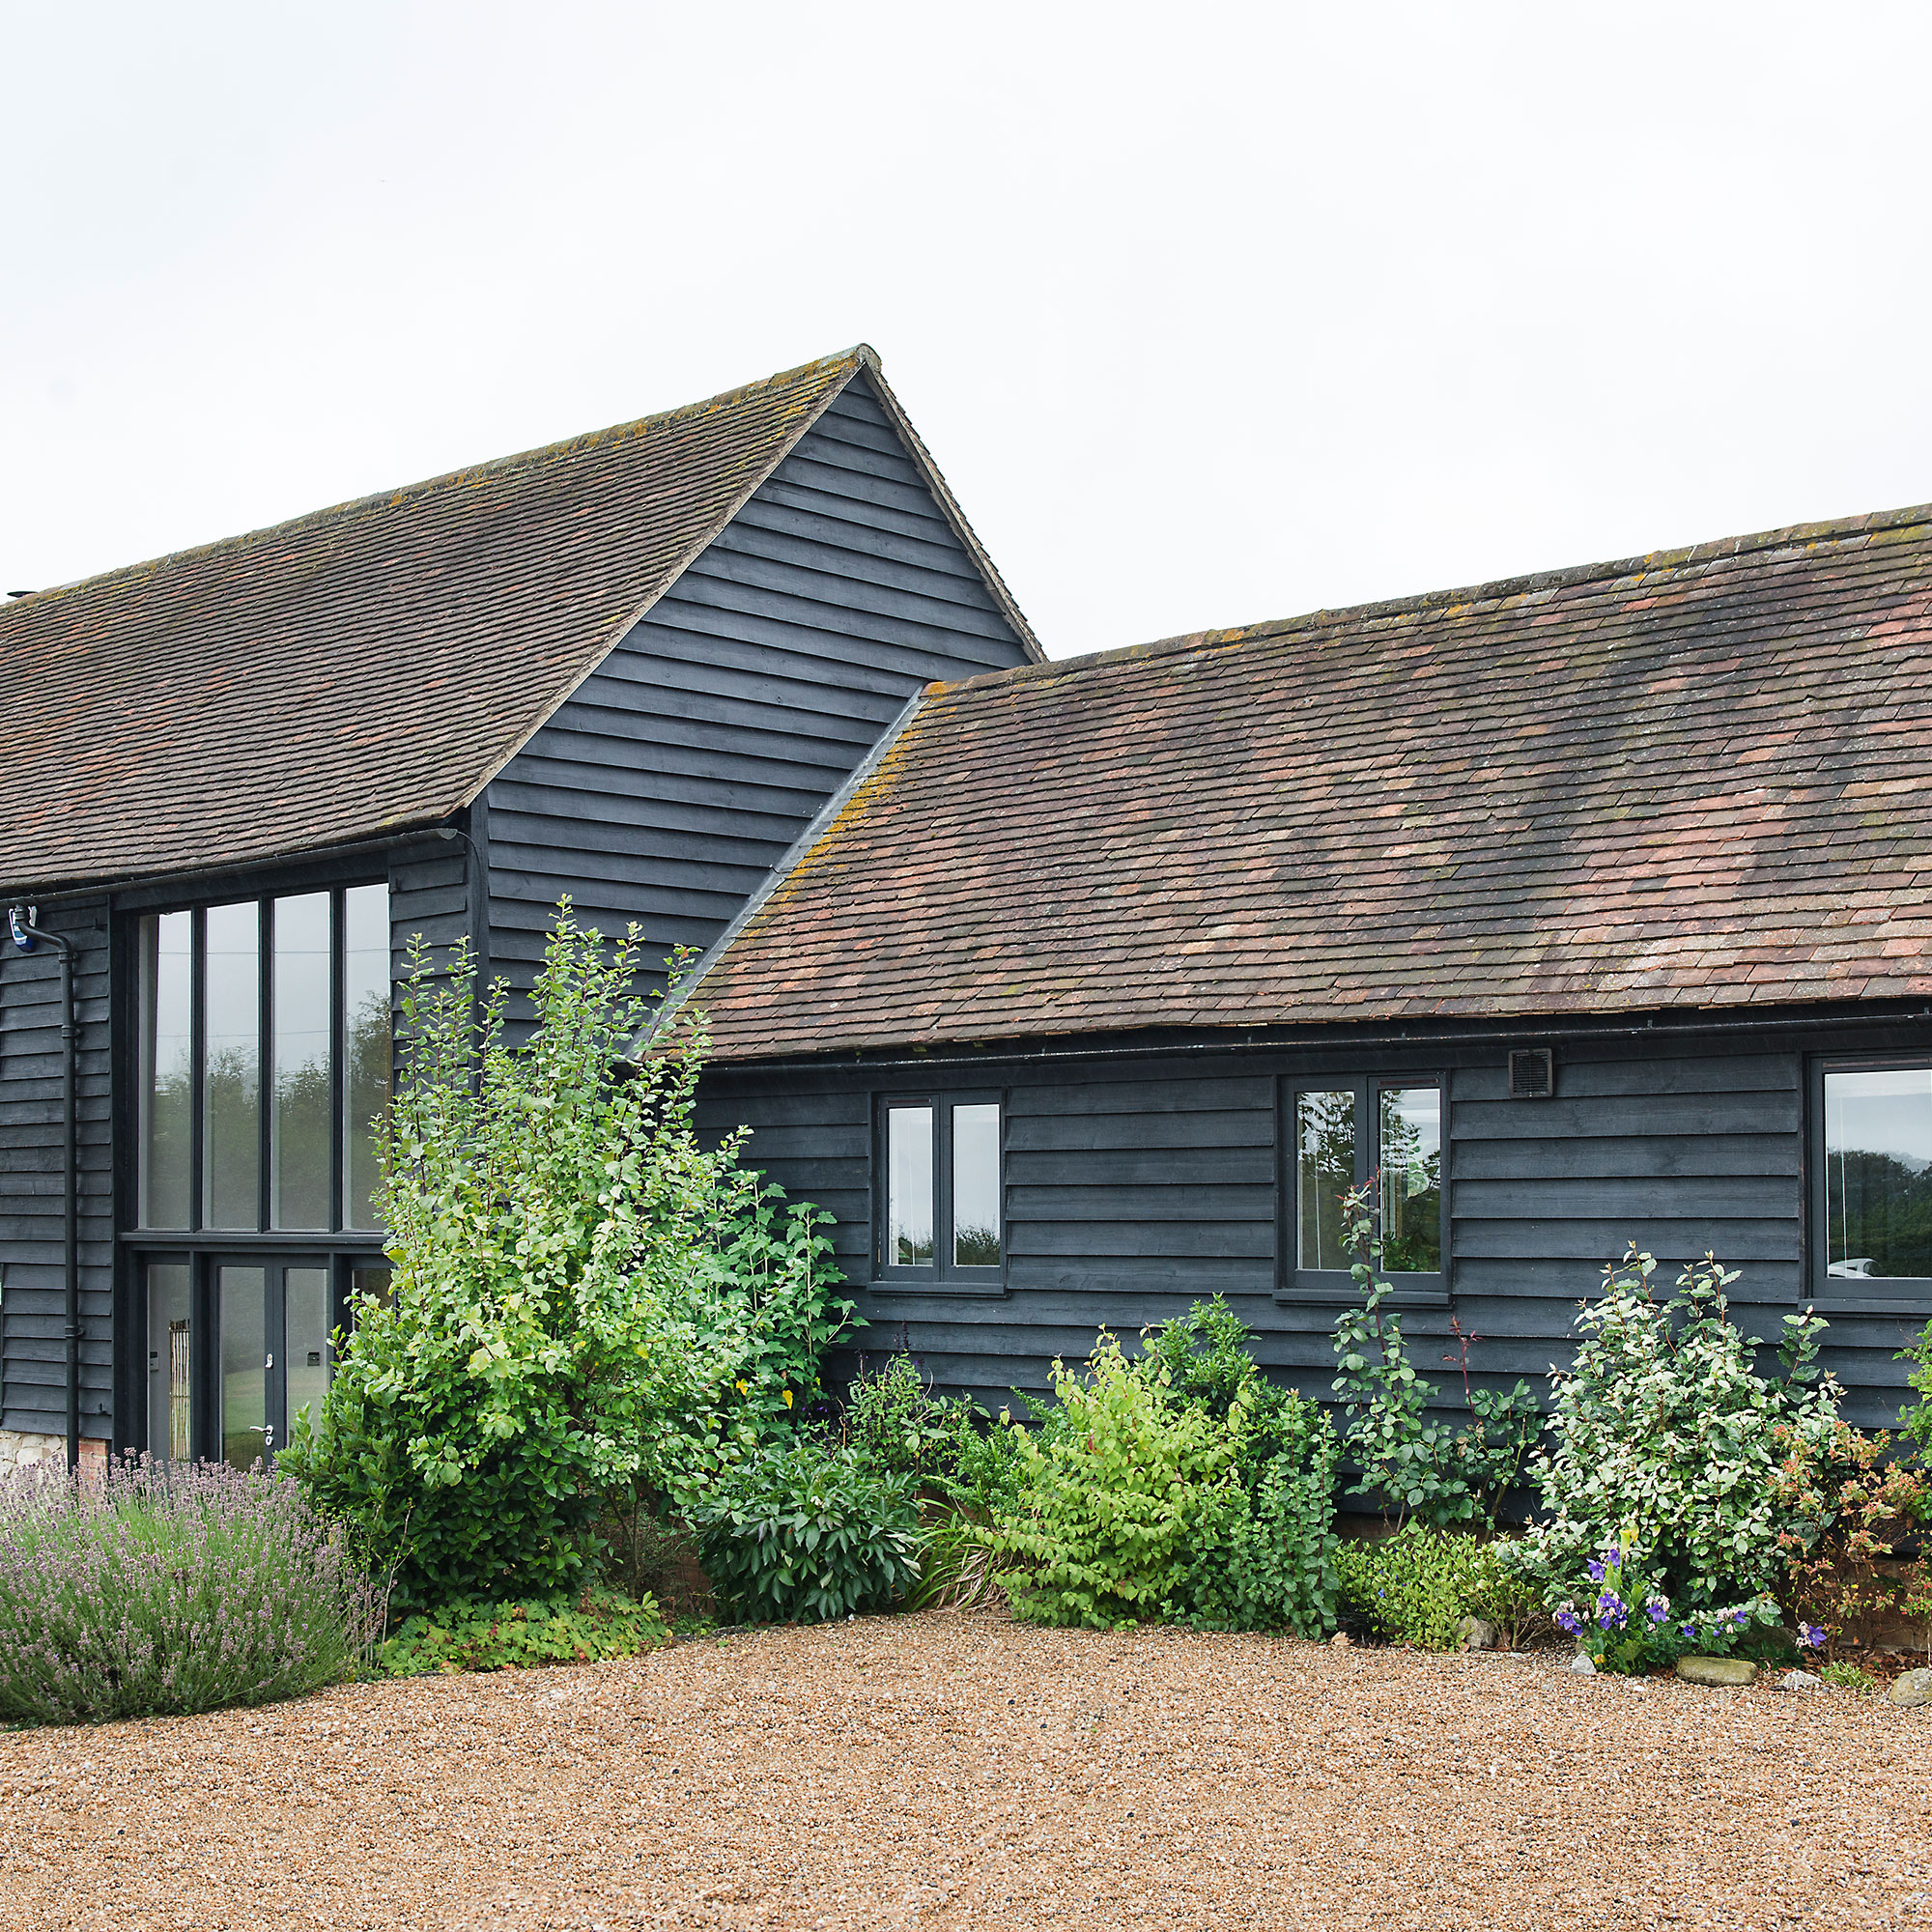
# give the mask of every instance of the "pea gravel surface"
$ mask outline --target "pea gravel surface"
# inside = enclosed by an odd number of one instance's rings
[[[0,1734],[0,1924],[10,1928],[448,1928],[448,1932],[639,1932],[639,1928],[1160,1926],[1737,1927],[1932,1925],[1932,1709],[1904,1710],[1830,1691],[1727,1690],[1569,1675],[1558,1657],[1451,1657],[1151,1630],[1120,1634],[1034,1631],[990,1618],[943,1613],[702,1638],[629,1662],[358,1686],[269,1709],[84,1729]]]

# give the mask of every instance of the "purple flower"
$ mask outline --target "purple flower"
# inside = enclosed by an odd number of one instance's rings
[[[1797,1627],[1801,1644],[1807,1648],[1821,1648],[1827,1640],[1827,1634],[1823,1628],[1816,1625],[1802,1623]]]
[[[1668,1618],[1668,1604],[1662,1598],[1652,1598],[1645,1605],[1646,1613],[1654,1625],[1661,1625]]]
[[[1567,1605],[1555,1612],[1554,1621],[1559,1628],[1570,1634],[1576,1634],[1581,1627],[1580,1620],[1572,1606]]]
[[[1685,1637],[1694,1639],[1697,1628],[1694,1622],[1686,1622],[1681,1627],[1682,1634]]]
[[[1605,1571],[1604,1562],[1594,1559],[1590,1559],[1585,1566],[1592,1580],[1600,1582],[1605,1580]]]
[[[1625,1626],[1628,1610],[1622,1600],[1612,1593],[1605,1593],[1599,1598],[1597,1622],[1605,1631],[1613,1628],[1621,1629]]]
[[[1731,1621],[1741,1629],[1747,1621],[1747,1610],[1743,1607],[1737,1607],[1730,1612]]]

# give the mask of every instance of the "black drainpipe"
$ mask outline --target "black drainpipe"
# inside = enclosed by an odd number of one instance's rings
[[[77,1051],[72,950],[70,940],[35,925],[35,908],[17,905],[10,909],[9,922],[15,946],[24,953],[43,940],[56,948],[60,960],[63,1066],[65,1248],[66,1452],[69,1472],[78,1469],[80,1434],[80,1313],[78,1245],[78,1183],[76,1074]]]

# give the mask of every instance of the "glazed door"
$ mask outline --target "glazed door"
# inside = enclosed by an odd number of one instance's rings
[[[272,1458],[287,1443],[290,1423],[302,1409],[317,1409],[327,1383],[331,1321],[330,1272],[326,1261],[217,1262],[213,1267],[213,1314],[218,1340],[219,1369],[215,1429],[220,1460],[241,1470]]]

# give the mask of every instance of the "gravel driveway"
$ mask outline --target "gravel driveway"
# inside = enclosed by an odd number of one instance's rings
[[[1569,1676],[1554,1658],[1440,1657],[1155,1630],[1118,1635],[1031,1631],[994,1619],[940,1613],[695,1641],[634,1662],[357,1687],[269,1710],[75,1731],[0,1734],[0,1922],[11,1928],[537,1928],[947,1926],[1641,1926],[1932,1925],[1932,1709],[1901,1710],[1831,1692],[1726,1691]]]

